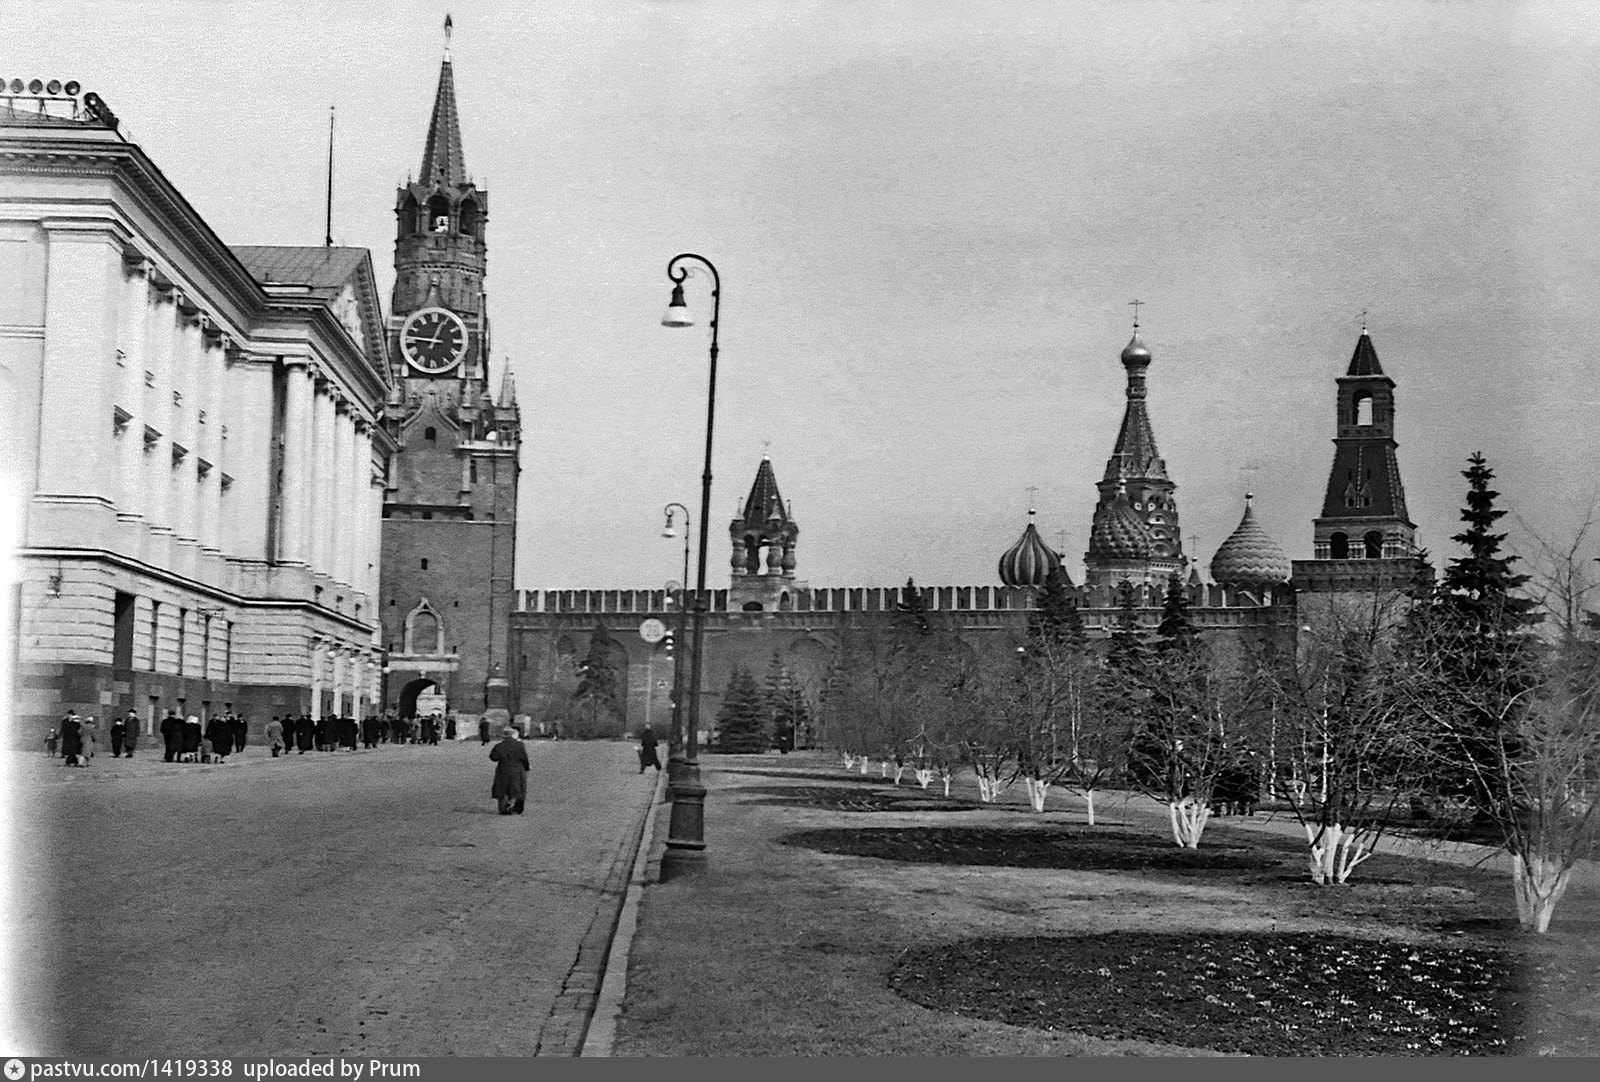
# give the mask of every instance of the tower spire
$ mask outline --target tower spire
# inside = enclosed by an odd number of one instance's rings
[[[425,187],[439,186],[454,190],[467,181],[453,80],[453,70],[449,46],[452,26],[448,15],[445,24],[446,45],[440,71],[435,100],[429,126],[422,165],[418,180]]]

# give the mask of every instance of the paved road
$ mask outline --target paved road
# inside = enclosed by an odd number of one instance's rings
[[[3,923],[11,942],[18,1034],[35,1054],[122,1057],[201,1055],[528,1055],[571,1050],[574,969],[592,968],[620,901],[616,872],[630,857],[654,789],[627,743],[531,742],[530,798],[525,816],[499,817],[488,796],[492,773],[485,748],[475,741],[437,747],[403,746],[272,759],[258,746],[220,766],[165,764],[147,753],[132,762],[99,756],[89,768],[73,771],[41,756],[19,756],[13,769],[11,892],[14,907]]]

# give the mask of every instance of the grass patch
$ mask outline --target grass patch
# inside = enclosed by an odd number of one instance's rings
[[[754,794],[762,799],[743,799],[740,803],[753,804],[799,806],[858,813],[885,812],[943,812],[971,810],[980,806],[976,802],[947,799],[935,794],[923,794],[919,792],[889,792],[841,786],[747,786],[740,790],[741,794]]]

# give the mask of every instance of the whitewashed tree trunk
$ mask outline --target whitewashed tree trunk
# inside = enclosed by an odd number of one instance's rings
[[[1345,828],[1337,822],[1320,829],[1316,824],[1306,823],[1304,827],[1308,839],[1310,874],[1315,884],[1321,885],[1344,884],[1357,866],[1371,856],[1374,850],[1375,838],[1365,831]]]
[[[993,803],[997,795],[995,783],[982,771],[977,771],[977,780],[980,803]]]
[[[1180,801],[1169,802],[1171,825],[1176,844],[1182,848],[1196,849],[1211,814],[1209,806],[1187,797]]]
[[[1519,922],[1524,929],[1530,928],[1538,934],[1545,934],[1555,907],[1565,892],[1570,878],[1570,868],[1563,869],[1559,860],[1535,855],[1531,861],[1525,862],[1521,854],[1513,854],[1513,884]]]
[[[859,760],[860,774],[865,775],[868,773],[870,765],[870,760],[864,754]]]
[[[880,766],[880,776],[883,778],[888,778],[889,763],[886,759],[881,761]]]
[[[893,777],[895,786],[900,785],[903,776],[907,768],[900,764],[896,764]]]
[[[1091,789],[1086,791],[1084,795],[1086,800],[1087,810],[1087,825],[1091,826],[1095,826],[1095,791]]]
[[[916,779],[922,789],[926,791],[931,783],[934,773],[931,769],[923,768],[918,768],[915,772]]]
[[[1040,779],[1025,778],[1028,798],[1034,811],[1040,813],[1044,812],[1046,795],[1051,783],[1047,781]]]
[[[856,763],[856,756],[847,753],[843,755],[844,767],[847,771],[853,769]]]
[[[950,794],[950,788],[953,777],[952,773],[948,771],[942,771],[941,776],[944,797],[948,798]]]

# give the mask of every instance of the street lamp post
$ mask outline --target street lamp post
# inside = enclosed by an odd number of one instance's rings
[[[712,477],[712,459],[720,297],[720,278],[712,262],[694,253],[682,253],[669,260],[667,274],[674,287],[662,325],[676,327],[694,325],[684,300],[683,283],[696,265],[703,268],[712,278],[712,303],[709,381],[693,632],[687,728],[682,745],[683,759],[679,780],[672,788],[672,806],[666,850],[660,873],[663,881],[683,873],[702,870],[705,862],[704,815],[705,789],[701,781],[698,759],[699,717],[703,668],[704,617],[708,607],[706,580],[709,511]]]
[[[672,502],[663,509],[667,520],[662,536],[671,538],[676,536],[673,513],[675,508],[682,512],[684,520],[684,543],[683,576],[679,581],[677,630],[675,636],[675,647],[672,701],[673,705],[671,728],[669,735],[668,784],[667,799],[672,801],[673,785],[682,771],[683,727],[683,684],[682,677],[685,655],[688,650],[686,625],[688,612],[687,599],[691,524],[688,509],[680,503]]]

